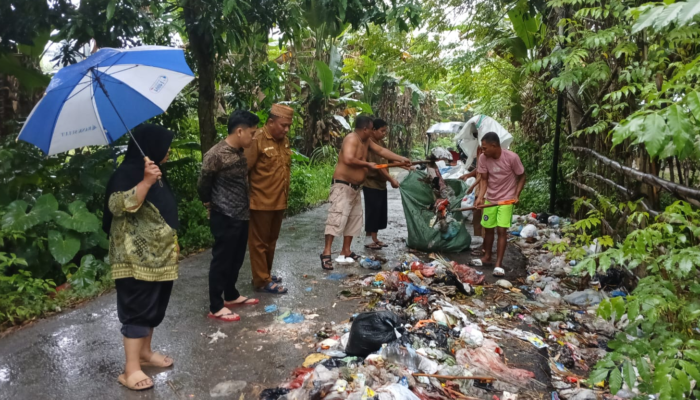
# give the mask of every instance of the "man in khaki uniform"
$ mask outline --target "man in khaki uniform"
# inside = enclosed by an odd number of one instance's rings
[[[279,284],[281,278],[271,274],[275,250],[288,200],[291,174],[291,156],[292,152],[287,135],[293,120],[293,109],[283,105],[276,104],[272,106],[269,118],[264,126],[256,131],[252,146],[245,151],[248,167],[250,191],[250,219],[248,245],[254,286],[258,290],[276,294],[284,294],[288,290]]]

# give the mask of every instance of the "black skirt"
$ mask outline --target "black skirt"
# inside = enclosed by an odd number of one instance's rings
[[[376,232],[387,228],[388,210],[387,190],[375,189],[363,187],[364,200],[365,204],[365,231],[369,233]]]
[[[155,328],[163,321],[170,297],[173,285],[173,281],[152,282],[137,280],[133,278],[121,278],[115,280],[117,295],[117,308],[119,320],[122,324],[121,333],[128,338],[139,338],[148,336],[151,328]]]

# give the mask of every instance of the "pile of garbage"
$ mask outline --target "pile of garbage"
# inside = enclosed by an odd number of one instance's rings
[[[586,382],[586,377],[596,362],[606,354],[607,343],[625,322],[624,317],[616,325],[596,317],[596,308],[602,299],[612,296],[626,296],[622,280],[616,272],[598,278],[596,285],[571,277],[571,264],[541,248],[543,243],[561,237],[560,226],[566,222],[547,216],[544,223],[535,216],[514,217],[513,231],[521,235],[514,241],[529,259],[528,274],[514,282],[503,279],[487,285],[484,272],[433,254],[422,259],[410,253],[391,261],[366,258],[362,266],[375,270],[378,262],[385,269],[360,277],[350,275],[343,282],[345,288],[339,297],[361,297],[364,310],[343,323],[329,325],[315,336],[315,349],[284,385],[262,391],[261,399],[397,400],[478,399],[504,400],[544,398],[555,400],[589,400],[612,397],[599,382]],[[629,399],[635,395],[635,388],[624,387],[614,399]]]

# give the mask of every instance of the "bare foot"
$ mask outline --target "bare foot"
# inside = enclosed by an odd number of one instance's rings
[[[485,264],[490,262],[492,258],[492,255],[490,254],[485,254],[484,256],[479,259],[482,261],[482,264]]]

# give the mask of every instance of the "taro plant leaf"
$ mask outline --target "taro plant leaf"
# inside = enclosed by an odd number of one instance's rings
[[[95,282],[97,275],[104,267],[104,263],[96,258],[92,255],[84,255],[81,260],[81,264],[77,271],[70,278],[71,285],[80,289],[92,286]]]
[[[69,210],[71,214],[61,211],[57,211],[55,220],[57,224],[67,229],[73,230],[82,233],[95,232],[100,229],[100,221],[95,215],[88,211],[84,202],[80,201],[75,201],[69,205]]]
[[[7,208],[6,212],[3,216],[2,221],[2,225],[3,229],[22,231],[26,231],[31,228],[40,223],[50,221],[54,216],[58,208],[58,203],[52,194],[47,194],[39,197],[29,213],[26,212],[28,205],[25,201],[19,200],[12,202]]]
[[[80,249],[81,244],[80,240],[68,232],[65,236],[60,232],[55,230],[50,230],[48,233],[49,250],[56,261],[62,265],[68,263],[73,259]]]
[[[41,222],[48,222],[54,217],[56,212],[59,206],[57,201],[53,194],[45,194],[38,198],[30,213],[34,215]]]
[[[25,231],[38,223],[38,219],[29,217],[26,212],[28,205],[24,200],[16,200],[8,205],[5,213],[2,218],[2,225],[3,229]]]

